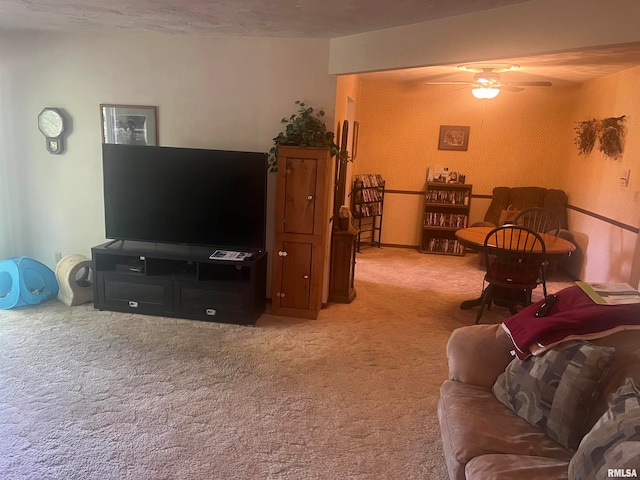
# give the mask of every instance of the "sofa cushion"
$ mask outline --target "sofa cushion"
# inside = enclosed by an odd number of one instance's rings
[[[493,386],[493,392],[497,399],[521,417],[539,428],[550,437],[569,449],[575,450],[586,432],[588,414],[597,392],[596,388],[601,378],[615,357],[615,349],[608,347],[600,347],[587,342],[569,342],[547,351],[544,355],[523,360],[514,359]]]
[[[544,457],[515,455],[489,454],[474,458],[465,467],[466,480],[511,480],[516,479],[539,480],[568,480],[568,461]]]
[[[594,480],[608,477],[608,469],[635,470],[636,475],[640,474],[640,460],[639,456],[640,448],[640,392],[632,380],[628,378],[626,383],[618,390],[609,408],[582,440],[576,453],[570,463],[569,469],[570,477],[581,480]]]
[[[632,378],[636,386],[640,386],[640,330],[635,331],[622,331],[603,338],[593,340],[592,343],[603,346],[612,347],[616,349],[616,354],[615,359],[602,383],[599,388],[599,397],[593,406],[588,423],[589,431],[597,421],[609,409],[609,400],[615,396],[617,391],[625,382],[627,378]]]
[[[543,433],[540,429],[521,418],[497,400],[489,388],[471,385],[451,380],[443,382],[438,409],[438,414],[446,460],[451,478],[464,478],[464,467],[472,459],[478,456],[495,453],[545,457],[561,460],[570,461],[572,453]]]

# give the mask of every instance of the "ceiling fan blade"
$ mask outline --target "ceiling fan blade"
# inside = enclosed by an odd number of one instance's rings
[[[548,87],[552,86],[552,83],[547,81],[539,81],[535,82],[508,82],[502,85],[523,86],[533,86],[544,87]]]
[[[450,81],[436,82],[432,82],[426,81],[428,82],[423,82],[424,84],[429,85],[473,85],[477,84],[475,82],[463,81]]]
[[[522,91],[525,89],[520,87],[514,86],[511,84],[503,84],[496,88],[499,88],[497,89],[513,92],[517,92]]]

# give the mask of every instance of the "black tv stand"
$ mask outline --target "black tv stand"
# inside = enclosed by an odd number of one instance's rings
[[[91,249],[94,275],[94,305],[96,309],[249,325],[253,325],[265,310],[266,302],[266,274],[267,254],[258,250],[249,260],[239,261],[209,259],[215,248],[207,247],[117,240],[107,242]]]

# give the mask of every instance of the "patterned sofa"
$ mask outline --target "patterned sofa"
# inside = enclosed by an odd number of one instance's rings
[[[602,479],[610,477],[610,470],[632,478],[640,474],[640,333],[640,303],[631,310],[615,310],[636,326],[590,341],[564,341],[535,356],[519,353],[527,359],[513,358],[510,352],[518,348],[501,325],[481,325],[462,327],[453,332],[448,343],[449,379],[442,384],[438,408],[438,415],[448,472],[451,480],[473,479],[492,480],[523,478],[530,480]],[[558,292],[557,308],[563,311],[565,321],[585,310],[565,294],[566,289]],[[539,305],[539,301],[518,313],[527,325],[535,325],[532,314]],[[607,309],[618,309],[618,306],[598,306]]]

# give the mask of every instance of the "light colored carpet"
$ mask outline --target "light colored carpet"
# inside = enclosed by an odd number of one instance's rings
[[[419,254],[415,249],[371,248],[357,255],[356,280],[357,299],[350,305],[330,304],[315,321],[264,315],[254,327],[95,311],[91,304],[69,308],[56,300],[33,309],[0,311],[0,472],[2,479],[121,479],[142,480],[181,479],[440,479],[447,478],[436,414],[439,387],[447,374],[445,346],[452,329],[474,323],[476,310],[460,311],[459,302],[479,295],[483,273],[477,266],[477,256],[455,257]],[[506,309],[495,307],[483,316],[483,322],[499,322],[509,316]],[[565,281],[549,282],[551,293],[571,284]]]

